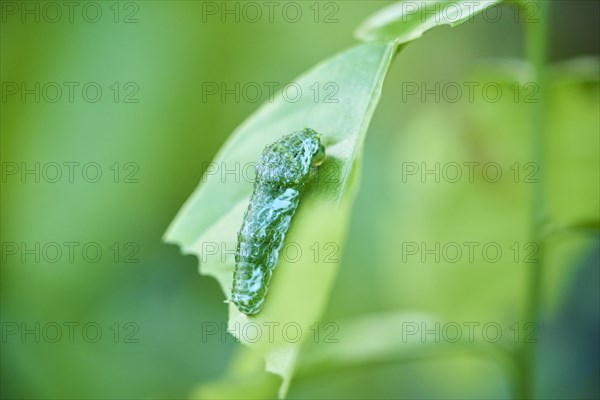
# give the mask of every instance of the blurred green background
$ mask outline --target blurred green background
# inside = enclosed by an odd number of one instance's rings
[[[2,173],[1,208],[1,398],[183,398],[198,386],[222,378],[238,346],[233,339],[202,341],[202,323],[227,321],[226,306],[216,280],[197,274],[197,260],[160,241],[166,227],[200,181],[203,170],[232,131],[267,98],[265,92],[258,102],[203,95],[203,83],[276,82],[282,86],[322,60],[356,43],[351,33],[366,17],[391,1],[296,2],[304,16],[293,24],[276,11],[272,21],[265,15],[256,22],[207,14],[207,3],[222,8],[224,3],[193,1],[80,2],[71,15],[59,1],[60,18],[46,2],[3,2],[0,36],[2,96],[0,121]],[[528,265],[504,256],[500,262],[420,262],[418,257],[402,262],[402,243],[497,242],[506,250],[515,241],[521,246],[529,241],[532,183],[512,181],[510,165],[531,161],[529,104],[514,94],[514,83],[528,81],[524,64],[524,24],[510,5],[503,5],[497,22],[492,14],[454,28],[440,27],[403,49],[392,66],[366,140],[360,191],[354,207],[340,271],[323,321],[407,311],[439,315],[445,321],[497,322],[510,337],[510,325],[523,319]],[[595,1],[552,1],[551,5],[550,62],[544,181],[552,229],[544,272],[542,319],[537,333],[536,394],[542,398],[597,398],[600,394],[598,379],[599,286],[597,222],[599,218],[599,3]],[[509,398],[511,377],[501,365],[476,351],[448,358],[333,367],[292,382],[289,398]],[[493,184],[481,179],[453,183],[402,177],[405,162],[497,162],[509,178]],[[495,103],[480,96],[455,102],[406,95],[406,82],[428,85],[471,82],[500,84],[505,94]],[[64,165],[61,179],[52,184],[53,164],[79,163],[70,183]],[[80,172],[86,163],[94,163],[103,173],[97,183],[88,182]],[[80,251],[89,242],[103,251],[97,263]],[[50,243],[58,243],[64,253],[54,262]],[[21,175],[23,167],[33,168],[39,163],[39,183],[34,174]],[[72,262],[67,255],[65,242],[77,242]],[[62,326],[62,337],[52,344],[55,324]],[[98,102],[88,101],[97,86],[103,90]],[[64,323],[76,323],[71,341]],[[22,95],[22,83],[39,92]],[[74,82],[72,102],[64,82]],[[40,245],[39,258],[23,249],[33,249]],[[583,223],[584,227],[564,230],[559,227]],[[64,90],[54,103],[56,85]],[[225,2],[233,9],[246,3]],[[96,326],[103,331],[94,341]]]

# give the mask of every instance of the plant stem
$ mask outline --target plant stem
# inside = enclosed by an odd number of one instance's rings
[[[530,22],[526,27],[526,47],[527,57],[532,73],[532,80],[537,84],[539,96],[538,102],[531,105],[531,140],[532,161],[538,166],[539,180],[533,187],[531,201],[531,219],[530,232],[531,240],[539,246],[537,261],[529,266],[529,271],[525,311],[525,323],[532,322],[539,326],[542,291],[543,268],[545,256],[544,230],[547,210],[545,202],[544,177],[544,138],[546,130],[546,95],[547,81],[545,64],[547,56],[549,0],[536,0],[538,15],[537,22]],[[530,399],[534,397],[535,363],[536,352],[535,343],[521,343],[518,352],[517,398]]]

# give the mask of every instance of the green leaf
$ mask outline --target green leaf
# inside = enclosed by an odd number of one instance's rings
[[[252,183],[230,175],[211,174],[215,168],[242,171],[257,161],[264,147],[287,133],[307,127],[314,129],[322,135],[322,141],[326,147],[327,158],[315,180],[307,187],[286,238],[286,242],[271,282],[263,310],[255,316],[249,317],[240,313],[232,303],[229,307],[229,330],[243,343],[250,346],[264,357],[267,370],[283,377],[278,396],[285,396],[294,368],[300,345],[310,335],[309,327],[319,320],[337,271],[349,213],[358,184],[358,163],[365,134],[381,92],[382,83],[394,52],[394,43],[370,43],[354,47],[322,63],[294,81],[303,94],[297,102],[277,100],[262,107],[236,130],[219,152],[200,185],[180,211],[165,235],[165,240],[179,245],[184,253],[197,255],[201,260],[200,273],[216,277],[227,298],[230,294],[237,233],[252,190]],[[288,245],[290,257],[284,257]],[[301,334],[298,338],[295,332],[296,327]],[[322,91],[329,88],[328,96]],[[271,325],[275,331],[269,335]],[[255,338],[257,330],[261,335]]]
[[[415,2],[401,2],[395,3],[377,12],[371,16],[356,30],[355,35],[358,39],[365,41],[386,41],[395,40],[397,44],[407,43],[420,37],[427,31],[435,27],[445,25],[456,26],[470,19],[476,14],[484,9],[500,2],[500,0],[484,0],[480,1],[460,0],[449,0],[437,1],[426,0]]]
[[[563,234],[571,234],[576,233],[590,235],[598,235],[600,232],[600,220],[591,218],[565,223],[557,223],[555,222],[547,224],[543,233],[545,238],[552,238],[552,236]]]
[[[471,336],[465,335],[452,342],[424,336],[424,327],[434,328],[438,324],[443,327],[447,323],[438,315],[419,312],[404,311],[400,312],[393,311],[366,315],[336,322],[335,334],[326,339],[321,336],[319,341],[308,344],[307,350],[301,358],[295,379],[309,379],[321,373],[357,368],[371,367],[423,360],[449,357],[471,353],[477,356],[493,360],[505,367],[510,368],[509,350],[515,345],[509,339],[499,343],[487,343],[478,335]]]
[[[242,348],[236,353],[235,353],[228,372],[216,380],[208,382],[203,382],[193,389],[190,398],[195,399],[261,399],[274,398],[279,384],[278,379],[273,375],[264,373],[264,362],[260,354],[248,348]]]
[[[465,334],[455,341],[436,340],[430,331],[435,329],[436,324],[446,325],[439,315],[420,312],[401,311],[375,313],[332,322],[318,324],[321,329],[311,330],[311,340],[307,342],[303,348],[293,380],[302,385],[310,385],[315,378],[330,374],[419,361],[463,357],[467,355],[494,362],[508,370],[512,367],[510,353],[514,345],[509,337],[498,343],[488,343],[478,334]],[[245,349],[236,354],[232,369],[226,375],[215,381],[202,384],[196,387],[191,397],[196,399],[238,399],[242,398],[261,399],[273,397],[276,385],[272,376],[260,373],[260,361],[252,351]],[[430,329],[428,336],[424,337],[424,326]]]

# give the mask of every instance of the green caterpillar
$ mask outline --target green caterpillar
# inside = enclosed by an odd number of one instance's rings
[[[257,164],[257,178],[254,184],[254,189],[237,238],[237,243],[231,300],[242,313],[249,315],[259,313],[264,302],[270,280],[292,218],[298,206],[301,192],[304,186],[318,166],[322,163],[325,157],[325,151],[320,142],[320,135],[311,129],[304,129],[285,136],[265,148]]]

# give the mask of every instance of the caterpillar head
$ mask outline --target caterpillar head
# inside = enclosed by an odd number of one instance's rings
[[[320,142],[320,135],[313,130],[308,128],[301,131],[297,131],[283,137],[265,148],[257,164],[257,177],[260,182],[275,185],[281,187],[295,187],[303,184],[309,179],[310,175],[311,169],[321,164],[325,157],[325,151]]]

